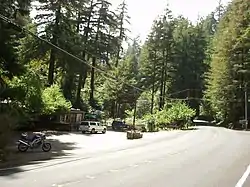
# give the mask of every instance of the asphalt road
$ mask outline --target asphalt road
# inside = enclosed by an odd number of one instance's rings
[[[23,172],[14,172],[5,176],[0,176],[0,187],[7,187],[77,187],[83,186],[100,187],[118,187],[122,186],[129,187],[209,187],[235,187],[238,182],[238,187],[243,186],[245,187],[250,186],[250,176],[249,178],[246,171],[250,161],[250,132],[244,132],[234,131],[222,128],[202,127],[197,130],[191,131],[185,131],[176,136],[166,137],[164,142],[162,138],[150,144],[138,144],[137,147],[127,147],[126,149],[104,153],[91,157],[70,162]]]

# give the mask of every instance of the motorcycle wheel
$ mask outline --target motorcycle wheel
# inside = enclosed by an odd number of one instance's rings
[[[26,152],[27,151],[29,147],[26,145],[22,143],[21,142],[18,146],[18,150],[21,152]]]
[[[45,152],[49,152],[50,151],[52,147],[50,143],[46,142],[47,143],[43,143],[42,146],[42,150]]]

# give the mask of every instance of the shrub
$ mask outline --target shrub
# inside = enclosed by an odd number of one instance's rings
[[[43,104],[41,98],[43,87],[39,77],[35,73],[31,72],[28,72],[22,76],[18,77],[14,77],[11,81],[8,82],[9,86],[8,93],[7,91],[8,96],[12,101],[15,100],[19,102],[20,102],[21,106],[29,112],[40,112],[40,111],[43,106]]]
[[[53,85],[45,89],[42,93],[42,99],[44,107],[43,108],[43,113],[46,114],[50,114],[54,113],[58,111],[68,111],[72,107],[71,102],[67,101],[64,97],[62,92],[58,85]]]
[[[156,123],[156,115],[147,114],[143,117],[146,122],[147,126],[147,130],[150,132],[155,132],[159,131],[159,127]]]
[[[157,112],[153,117],[149,117],[149,119],[154,121],[156,125],[162,128],[166,126],[168,124],[170,124],[179,120],[183,120],[185,124],[186,123],[190,120],[191,117],[195,115],[195,111],[188,106],[183,102],[176,102],[171,104],[170,108],[165,107],[162,111]]]

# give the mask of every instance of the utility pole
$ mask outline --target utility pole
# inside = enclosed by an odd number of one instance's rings
[[[134,107],[134,111],[133,122],[133,126],[135,130],[135,124],[136,116],[137,102],[138,101],[135,101]]]
[[[245,130],[249,129],[248,128],[248,96],[247,83],[245,83],[245,92],[244,90],[245,94]]]
[[[155,75],[156,77],[155,67],[156,53],[156,51],[154,51],[153,58],[152,63],[153,61],[153,83],[152,87],[151,102],[151,106],[150,110],[151,114],[153,114],[154,106],[154,99],[155,85]]]
[[[137,101],[135,93],[136,91],[135,87],[134,89],[134,100],[135,98],[134,104],[134,108],[133,121],[133,127],[135,130],[135,126],[136,114],[136,110],[137,106],[135,105],[137,105]]]

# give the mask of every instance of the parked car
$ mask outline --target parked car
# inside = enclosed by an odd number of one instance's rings
[[[100,132],[104,134],[105,134],[107,130],[106,126],[101,124],[100,122],[96,121],[82,121],[79,126],[79,129],[83,134],[87,132],[92,133],[92,134]]]
[[[121,121],[113,121],[112,124],[112,129],[115,131],[123,131],[129,128],[129,127],[130,126],[125,123]]]
[[[214,125],[216,122],[214,118],[210,116],[200,115],[201,116],[197,116],[192,120],[193,124],[198,126],[201,125],[207,126],[212,125]]]

